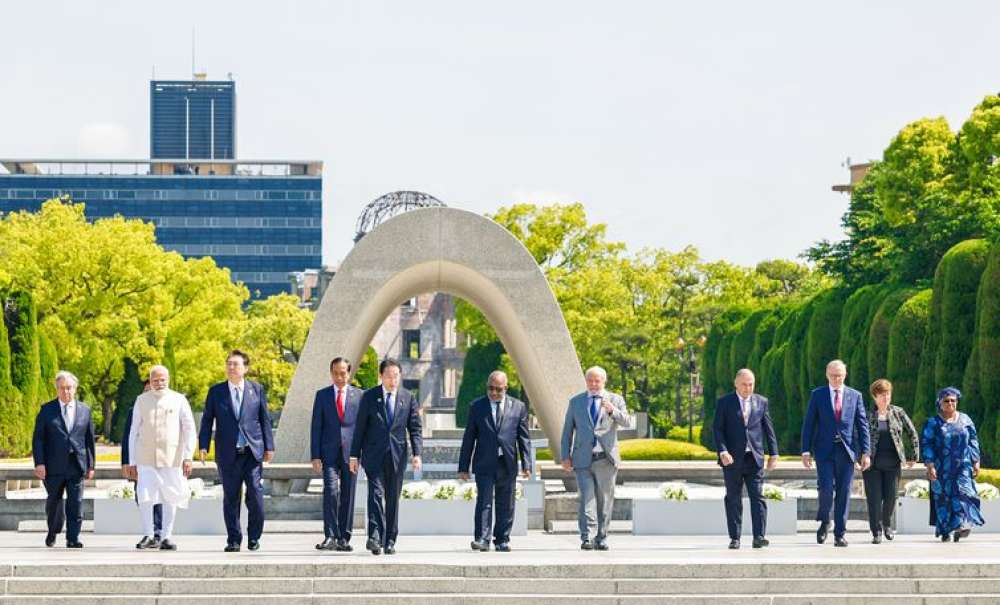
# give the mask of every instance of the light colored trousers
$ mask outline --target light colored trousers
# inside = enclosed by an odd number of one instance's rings
[[[612,517],[614,501],[614,492],[617,469],[608,457],[595,460],[588,469],[575,469],[579,496],[578,521],[581,540],[586,542],[592,535],[596,542],[605,542]]]

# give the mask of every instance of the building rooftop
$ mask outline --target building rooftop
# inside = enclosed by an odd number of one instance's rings
[[[322,160],[280,160],[170,159],[94,159],[90,160],[68,159],[0,159],[0,175],[93,176],[187,176],[209,177],[318,177],[322,175]]]

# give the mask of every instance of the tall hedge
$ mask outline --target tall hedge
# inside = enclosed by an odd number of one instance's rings
[[[882,297],[873,314],[868,331],[867,358],[867,370],[869,383],[878,379],[887,377],[887,365],[891,327],[900,307],[914,295],[918,292],[911,288],[900,288],[890,290]]]
[[[58,352],[52,340],[47,336],[43,330],[39,330],[39,353],[40,379],[38,387],[38,395],[41,400],[49,400],[55,398],[56,394],[54,382],[55,377],[59,370]]]
[[[734,307],[723,312],[712,323],[702,355],[701,368],[703,395],[703,429],[699,440],[705,446],[711,448],[713,441],[711,427],[714,419],[716,399],[733,383],[731,377],[725,379],[725,374],[728,370],[728,363],[731,338],[727,339],[734,327],[749,314],[749,310],[742,307]],[[719,374],[723,374],[723,381],[718,379]],[[720,363],[724,366],[719,368]]]
[[[864,392],[869,384],[867,349],[869,328],[878,303],[885,289],[882,285],[868,285],[857,290],[848,297],[844,305],[841,323],[837,357],[845,361],[849,369],[847,384]]]
[[[888,379],[893,383],[893,403],[905,408],[912,418],[915,414],[914,398],[920,363],[920,357],[926,333],[932,295],[932,289],[925,289],[909,299],[899,308],[890,330],[887,369]],[[921,418],[916,421],[922,425]]]
[[[815,307],[807,328],[805,361],[807,365],[807,374],[808,386],[812,388],[825,383],[825,369],[829,361],[837,358],[839,351],[840,327],[844,305],[850,292],[842,289],[833,289],[818,295],[814,303]]]
[[[763,357],[759,379],[762,385],[759,390],[769,401],[769,408],[778,440],[781,451],[789,451],[795,448],[788,441],[788,409],[783,382],[784,356],[789,343],[781,343],[778,347],[770,349]]]
[[[756,373],[763,372],[763,359],[767,352],[773,348],[775,341],[774,337],[778,327],[789,312],[789,307],[785,305],[779,305],[768,311],[757,325],[753,346],[745,365]]]
[[[497,341],[472,345],[468,350],[464,361],[462,377],[456,402],[456,426],[464,427],[468,419],[469,407],[472,401],[484,395],[489,374],[501,367],[501,357],[504,352],[502,345]]]
[[[21,403],[20,394],[12,384],[11,375],[11,353],[6,324],[3,314],[5,298],[0,292],[0,456],[8,456],[13,454],[15,445],[17,428],[21,411]]]
[[[127,437],[124,433],[125,425],[128,416],[134,405],[136,398],[143,392],[144,380],[140,373],[139,367],[131,358],[125,357],[123,364],[123,373],[116,390],[114,411],[112,418],[112,431],[108,437],[114,442],[120,443]]]
[[[962,384],[968,359],[971,353],[976,319],[976,298],[989,251],[989,244],[984,240],[967,240],[952,247],[940,261],[935,272],[932,300],[927,335],[922,353],[922,365],[917,385],[916,404],[918,409],[929,415],[934,413],[934,397],[936,390],[945,386],[958,386]]]
[[[804,373],[807,369],[804,362],[805,354],[806,332],[815,307],[813,299],[795,313],[795,321],[791,328],[783,360],[783,381],[785,389],[786,405],[788,414],[785,440],[789,443],[795,443],[800,435],[802,422],[810,388]]]
[[[26,292],[15,292],[10,297],[6,315],[11,353],[11,378],[13,384],[21,394],[25,402],[37,402],[40,373],[40,366],[36,308],[32,297]]]
[[[1000,246],[994,246],[989,255],[987,265],[982,275],[977,298],[977,320],[974,347],[978,367],[973,368],[978,373],[977,389],[981,397],[982,405],[980,415],[973,418],[979,429],[980,441],[989,464],[994,465],[1000,462],[1000,397]]]
[[[770,309],[760,309],[750,314],[739,326],[734,332],[730,350],[729,368],[734,376],[739,369],[750,367],[748,361],[753,350],[757,335],[757,330],[761,323],[770,313]]]

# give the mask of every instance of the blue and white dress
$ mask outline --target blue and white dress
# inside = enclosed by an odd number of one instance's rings
[[[931,524],[936,526],[935,536],[942,536],[958,530],[985,524],[980,509],[980,502],[972,473],[973,465],[980,461],[980,449],[974,424],[967,414],[957,412],[958,418],[953,422],[948,422],[936,415],[928,419],[922,431],[922,455],[925,463],[934,463],[938,479],[930,483]]]

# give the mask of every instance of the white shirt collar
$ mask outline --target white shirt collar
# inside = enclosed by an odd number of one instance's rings
[[[239,389],[241,392],[245,391],[245,380],[242,380],[237,384],[227,381],[231,392],[235,389]]]
[[[383,385],[382,387],[383,391],[383,398],[387,400],[390,395],[393,395],[394,398],[396,394],[394,392],[390,391]]]

